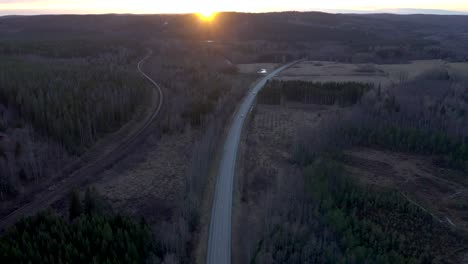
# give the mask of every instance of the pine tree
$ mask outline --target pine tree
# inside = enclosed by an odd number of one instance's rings
[[[70,196],[70,200],[69,215],[70,220],[72,220],[78,217],[79,216],[83,213],[83,208],[82,203],[80,199],[79,195],[76,191],[72,191],[72,192]]]
[[[97,212],[98,208],[96,193],[95,193],[94,189],[90,188],[89,187],[86,191],[84,199],[84,212],[89,215],[91,215]]]

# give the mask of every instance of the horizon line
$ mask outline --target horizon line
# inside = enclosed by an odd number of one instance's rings
[[[376,9],[372,10],[346,9],[321,9],[299,10],[286,10],[264,11],[244,11],[226,10],[215,12],[218,13],[233,13],[256,14],[278,13],[295,12],[301,13],[316,12],[332,14],[383,14],[406,15],[468,15],[468,10],[431,9],[417,8],[392,8],[390,9]],[[0,10],[0,17],[9,16],[30,16],[53,15],[186,15],[195,14],[198,12],[167,12],[157,13],[135,12],[104,12],[88,10],[71,10],[49,9],[42,10],[40,9],[8,9],[4,10]]]

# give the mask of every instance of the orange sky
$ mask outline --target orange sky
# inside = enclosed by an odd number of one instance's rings
[[[242,0],[230,1],[220,0],[216,1],[210,0],[80,0],[0,0],[0,11],[5,10],[24,10],[31,13],[34,9],[37,12],[51,12],[62,13],[68,11],[72,13],[191,13],[196,12],[219,11],[265,12],[270,11],[295,10],[303,11],[314,10],[353,10],[370,11],[382,9],[407,8],[428,9],[438,9],[464,11],[468,11],[468,0],[402,0],[382,1],[378,2],[373,0],[329,0],[325,1],[301,0]]]

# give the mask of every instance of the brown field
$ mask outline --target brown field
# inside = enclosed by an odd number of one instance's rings
[[[468,63],[449,63],[449,66],[453,73],[459,75],[463,76],[464,77],[468,77]]]
[[[377,65],[377,67],[386,73],[389,79],[390,79],[394,82],[398,82],[402,76],[408,78],[409,80],[413,79],[424,72],[432,69],[441,67],[445,67],[444,61],[438,60],[417,60],[412,62],[408,64],[393,64]]]
[[[380,84],[384,86],[390,84],[390,80],[385,72],[374,65],[354,64],[339,63],[320,61],[307,61],[298,64],[291,68],[281,73],[277,78],[281,80],[300,80],[322,82],[334,81],[335,82],[352,81],[369,82],[377,85]]]
[[[342,63],[323,61],[306,61],[298,64],[280,74],[277,79],[284,80],[298,80],[322,82],[327,82],[332,81],[337,82],[352,81],[373,83],[377,85],[380,84],[384,87],[392,83],[397,83],[401,80],[412,79],[426,71],[436,68],[448,66],[451,72],[464,74],[468,76],[468,63],[446,63],[440,60],[419,60],[406,64],[384,64],[380,65],[374,64],[356,64]]]
[[[128,160],[121,170],[118,165],[108,171],[104,177],[95,186],[98,191],[112,207],[116,211],[122,211],[134,215],[144,215],[150,223],[159,220],[161,216],[169,217],[173,214],[170,213],[171,204],[175,204],[181,200],[183,196],[186,170],[189,163],[193,137],[188,133],[183,134],[163,135],[160,139],[148,140],[148,142],[140,155],[132,160]]]

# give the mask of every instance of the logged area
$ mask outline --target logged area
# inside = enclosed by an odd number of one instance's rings
[[[468,87],[462,77],[437,64],[427,70],[397,82],[377,83],[369,80],[368,76],[348,78],[346,72],[338,79],[330,79],[329,63],[304,62],[284,72],[275,80],[269,82],[259,96],[246,131],[242,161],[238,176],[235,221],[235,234],[248,234],[248,237],[235,235],[237,263],[298,263],[356,262],[397,263],[431,263],[436,260],[445,263],[460,263],[464,257],[464,249],[467,242],[467,224],[466,203],[468,160],[466,116]],[[382,68],[405,72],[409,66],[384,65]],[[284,77],[296,74],[293,80]],[[327,67],[320,74],[319,67]],[[333,74],[339,73],[334,67]]]
[[[204,196],[206,185],[212,180],[210,175],[217,150],[221,145],[223,131],[237,105],[258,75],[237,73],[235,67],[220,56],[211,54],[221,47],[202,42],[181,43],[177,46],[170,42],[155,42],[153,48],[160,51],[152,57],[144,68],[161,83],[166,97],[164,115],[155,129],[155,133],[150,136],[136,154],[105,172],[101,180],[96,182],[95,187],[113,210],[135,216],[144,216],[150,225],[155,228],[158,240],[166,246],[162,258],[174,258],[187,263],[197,254],[190,244],[198,242],[201,238],[200,221],[208,215],[208,210],[203,208]]]

